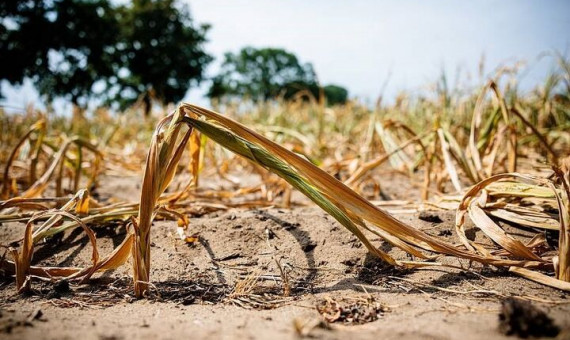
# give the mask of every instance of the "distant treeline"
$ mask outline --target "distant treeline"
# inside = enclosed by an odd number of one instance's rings
[[[220,73],[209,80],[205,74],[206,67],[215,59],[204,50],[210,25],[194,23],[188,7],[173,0],[134,0],[126,5],[107,0],[12,0],[0,2],[0,64],[0,79],[17,86],[29,77],[47,104],[56,98],[64,98],[79,107],[85,107],[90,100],[97,99],[102,106],[124,109],[139,100],[149,110],[153,101],[163,104],[180,101],[190,88],[197,87],[205,81],[211,83],[207,96],[220,100],[237,98],[258,101],[312,97],[317,100],[325,99],[329,105],[346,102],[348,95],[347,89],[334,85],[320,87],[312,65],[308,63],[302,64],[295,55],[282,49],[245,47],[237,53],[226,53]]]

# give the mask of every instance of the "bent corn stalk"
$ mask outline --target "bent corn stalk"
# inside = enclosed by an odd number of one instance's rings
[[[405,224],[363,198],[347,186],[305,159],[266,138],[235,121],[218,113],[190,104],[181,104],[177,110],[159,123],[148,154],[142,188],[138,222],[135,226],[135,239],[133,251],[134,261],[135,295],[140,298],[148,292],[150,277],[150,228],[160,195],[164,192],[172,179],[184,148],[191,134],[196,130],[224,147],[277,174],[331,215],[352,233],[374,254],[390,264],[411,267],[429,265],[429,262],[402,261],[396,260],[373,245],[365,235],[362,229],[371,231],[393,245],[419,258],[429,259],[434,257],[421,251],[424,250],[498,266],[509,266],[539,269],[553,269],[552,262],[538,256],[523,248],[516,242],[509,241],[505,244],[514,256],[501,257],[479,252],[467,244],[465,250],[440,240]],[[182,123],[191,127],[178,143]]]

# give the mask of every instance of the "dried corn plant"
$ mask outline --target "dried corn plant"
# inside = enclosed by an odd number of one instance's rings
[[[553,261],[548,258],[542,258],[522,249],[517,242],[513,247],[508,241],[501,244],[508,252],[502,256],[496,256],[487,251],[478,251],[467,242],[463,250],[455,246],[428,235],[398,220],[363,198],[341,182],[302,157],[286,149],[231,119],[212,111],[188,104],[182,104],[176,112],[163,120],[159,127],[151,145],[144,177],[139,216],[139,224],[135,228],[135,246],[133,255],[135,259],[135,293],[139,296],[143,296],[148,288],[150,268],[150,228],[157,201],[171,180],[181,156],[181,152],[192,133],[198,131],[224,147],[277,174],[323,209],[356,236],[366,246],[369,251],[392,265],[414,267],[433,265],[435,263],[397,260],[373,245],[365,235],[365,231],[369,231],[395,246],[421,259],[433,259],[433,255],[423,252],[428,251],[433,253],[454,256],[496,266],[518,267],[548,270],[553,268]],[[183,122],[191,127],[178,144],[176,142]],[[558,287],[568,287],[562,280]],[[162,132],[163,126],[167,121],[169,125]]]
[[[569,264],[569,200],[569,183],[568,158],[565,158],[560,166],[553,167],[553,179],[515,173],[507,173],[493,176],[473,186],[464,196],[459,206],[457,214],[456,229],[464,246],[469,249],[489,257],[509,256],[526,259],[530,261],[543,261],[549,264],[547,270],[554,273],[554,278],[525,268],[510,268],[511,271],[532,280],[566,290],[570,287]],[[492,241],[494,246],[486,246],[468,239],[465,232],[465,218],[467,214],[476,226]],[[525,240],[520,239],[516,230],[521,230],[528,232]],[[497,221],[505,222],[515,230],[507,231]]]
[[[2,196],[4,200],[12,197],[31,198],[40,196],[46,189],[53,177],[55,177],[55,195],[59,197],[64,195],[62,184],[66,169],[72,178],[71,192],[77,192],[80,187],[82,173],[85,169],[85,163],[84,150],[90,151],[94,156],[90,161],[88,166],[91,171],[87,185],[88,188],[94,183],[101,170],[99,165],[102,163],[103,155],[94,144],[79,136],[74,136],[70,138],[62,137],[58,150],[53,142],[46,137],[46,120],[40,120],[30,128],[13,149],[4,166],[2,185]],[[18,192],[17,177],[11,177],[11,169],[18,156],[22,159],[29,159],[28,174],[24,174],[20,181],[28,185],[22,194]],[[54,152],[48,159],[43,169],[43,174],[37,179],[37,172],[40,159],[48,150]],[[74,146],[73,152],[69,151]]]
[[[16,277],[16,285],[19,292],[29,291],[31,276],[49,279],[78,279],[87,280],[97,271],[103,271],[117,268],[127,261],[130,249],[133,242],[133,235],[131,234],[126,237],[122,244],[104,259],[100,259],[95,235],[91,228],[87,226],[86,222],[77,216],[89,214],[89,196],[85,190],[80,190],[76,195],[59,209],[55,210],[47,210],[35,214],[27,220],[22,245],[19,250],[9,247],[9,251],[13,257],[13,261],[2,260],[1,266],[3,270],[14,273]],[[77,226],[81,227],[87,235],[92,247],[92,265],[84,268],[72,267],[37,267],[31,266],[35,243],[47,237]],[[33,202],[31,199],[20,199],[9,204],[13,206],[24,206]],[[102,214],[91,215],[90,220],[103,220],[107,217]],[[40,226],[33,231],[33,223],[40,220]],[[64,219],[69,219],[72,223],[62,223]]]

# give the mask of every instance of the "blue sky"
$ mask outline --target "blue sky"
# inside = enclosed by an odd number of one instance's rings
[[[474,84],[480,81],[477,70],[481,55],[485,56],[486,71],[490,73],[499,64],[511,64],[516,60],[527,60],[531,69],[522,82],[528,85],[541,81],[554,64],[552,58],[544,58],[536,63],[536,57],[542,52],[556,50],[570,55],[570,1],[513,0],[491,1],[384,1],[362,0],[344,1],[328,0],[272,0],[188,0],[194,20],[199,23],[210,23],[212,27],[206,49],[217,58],[207,73],[214,75],[225,51],[236,51],[247,45],[258,47],[282,47],[297,54],[303,62],[312,62],[322,83],[335,83],[347,87],[351,94],[374,101],[379,94],[385,81],[389,78],[384,94],[387,99],[393,97],[401,90],[418,91],[424,85],[437,79],[443,68],[452,80],[458,67],[462,70],[461,77],[466,80],[469,73]],[[38,99],[29,86],[16,91],[3,84],[4,93],[8,96],[5,104],[21,107],[28,101]],[[208,103],[202,98],[204,90],[194,88],[185,99],[202,104]]]

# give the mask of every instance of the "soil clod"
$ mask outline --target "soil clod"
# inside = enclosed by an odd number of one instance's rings
[[[499,315],[499,331],[504,334],[509,335],[515,335],[523,338],[532,337],[556,337],[560,331],[559,327],[553,323],[553,320],[545,313],[527,301],[513,298],[508,298],[503,301],[501,311]]]
[[[418,217],[419,219],[427,222],[434,223],[438,224],[443,222],[443,221],[438,214],[431,212],[427,211],[424,211],[420,212]]]

